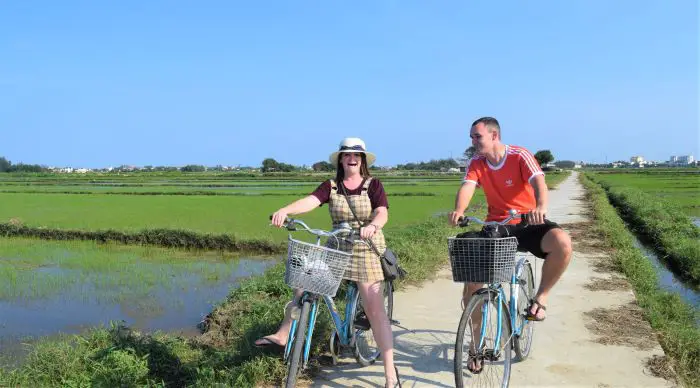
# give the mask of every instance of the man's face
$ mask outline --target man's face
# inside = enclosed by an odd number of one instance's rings
[[[480,153],[489,152],[494,146],[497,134],[495,131],[489,132],[488,128],[482,123],[480,123],[470,129],[470,136],[472,140],[472,144],[475,148],[477,153],[482,154]]]

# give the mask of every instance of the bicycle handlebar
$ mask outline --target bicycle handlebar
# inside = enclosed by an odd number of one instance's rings
[[[517,214],[517,211],[512,209],[508,212],[509,216],[504,220],[500,222],[496,221],[483,221],[475,217],[469,216],[462,216],[458,218],[458,226],[463,227],[468,226],[471,221],[475,222],[481,225],[505,225],[509,222],[514,219],[523,219],[525,216],[525,214]]]
[[[287,230],[292,231],[296,231],[296,225],[301,225],[305,230],[314,235],[318,237],[332,237],[336,239],[339,239],[338,235],[342,233],[350,233],[351,235],[350,239],[340,237],[340,239],[354,243],[356,240],[354,239],[356,232],[351,228],[349,224],[345,222],[341,223],[341,227],[331,231],[327,231],[320,229],[314,229],[309,227],[306,223],[299,219],[289,218],[291,217],[286,217],[283,225]],[[272,219],[272,215],[268,218]],[[363,243],[367,244],[366,242],[362,241]]]

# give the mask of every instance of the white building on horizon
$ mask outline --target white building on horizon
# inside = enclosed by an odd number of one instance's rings
[[[671,156],[669,162],[669,164],[676,165],[688,165],[694,163],[695,160],[693,155],[681,155],[679,156]]]

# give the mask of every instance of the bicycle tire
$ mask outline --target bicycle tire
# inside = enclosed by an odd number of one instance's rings
[[[526,262],[521,275],[522,281],[519,278],[518,297],[518,305],[516,309],[517,316],[516,323],[519,327],[524,320],[525,322],[524,331],[525,335],[514,336],[513,340],[514,344],[514,349],[516,356],[516,361],[524,361],[529,355],[531,351],[535,325],[531,322],[525,321],[525,311],[530,301],[534,296],[534,276],[531,262]],[[522,280],[526,283],[523,285]]]
[[[464,310],[459,324],[455,346],[454,370],[455,384],[456,388],[462,388],[466,385],[464,379],[466,370],[473,379],[480,380],[492,374],[487,370],[489,362],[482,359],[482,371],[478,374],[473,374],[469,372],[464,361],[464,340],[466,327],[475,308],[480,310],[484,302],[493,307],[497,310],[494,291],[482,291],[483,289],[473,295]],[[510,320],[507,305],[503,301],[501,319],[502,324],[501,343],[503,364],[504,370],[500,385],[504,388],[508,387],[510,377],[512,353],[510,340],[511,334]],[[467,385],[474,386],[495,386],[498,385],[487,382],[478,381]],[[483,313],[479,310],[479,314]]]
[[[380,355],[380,349],[365,352],[364,347],[364,335],[373,335],[371,329],[357,328],[353,325],[355,330],[354,337],[355,335],[354,355],[358,363],[362,366],[368,366],[376,362]],[[384,295],[384,305],[389,321],[391,322],[393,315],[393,281],[383,281]],[[353,310],[350,316],[355,318],[364,313],[364,311],[360,301],[359,290],[354,296]]]
[[[289,358],[289,364],[285,386],[287,388],[291,388],[295,387],[296,382],[300,369],[303,369],[303,364],[302,362],[304,345],[306,337],[307,327],[311,304],[308,300],[303,302],[299,319],[297,323],[296,330],[294,334],[294,346],[291,354]]]

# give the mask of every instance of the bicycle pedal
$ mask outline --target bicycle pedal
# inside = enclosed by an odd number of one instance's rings
[[[496,352],[492,349],[485,349],[483,353],[483,359],[493,362],[499,361],[500,357],[500,352]]]
[[[353,323],[353,327],[356,329],[363,330],[365,331],[370,330],[371,326],[368,317],[363,313],[356,315],[354,322]]]

